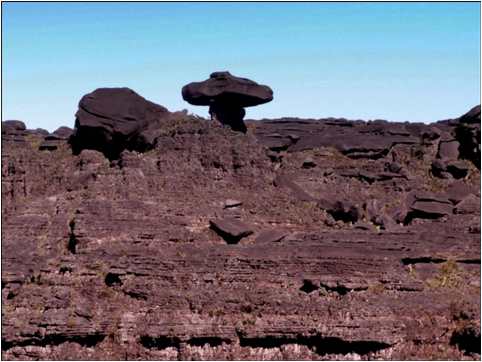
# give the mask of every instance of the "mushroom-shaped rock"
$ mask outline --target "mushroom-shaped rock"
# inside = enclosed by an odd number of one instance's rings
[[[157,123],[160,119],[169,114],[166,108],[147,100],[129,88],[100,88],[83,96],[79,103],[79,108],[76,114],[75,129],[71,138],[71,142],[74,153],[78,154],[82,149],[94,149],[102,152],[110,159],[116,158],[124,149],[137,150],[137,148],[147,148],[140,141],[140,134],[151,125]]]
[[[217,120],[223,124],[229,125],[232,129],[237,131],[246,132],[246,127],[243,121],[245,114],[244,107],[249,107],[258,105],[269,102],[273,99],[273,92],[268,86],[259,84],[249,79],[236,77],[227,72],[215,72],[210,75],[210,78],[202,82],[196,82],[190,83],[182,88],[182,96],[184,100],[193,105],[205,106],[209,106],[209,112],[213,120]]]

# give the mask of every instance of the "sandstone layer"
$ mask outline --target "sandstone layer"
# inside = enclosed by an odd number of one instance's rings
[[[48,139],[42,130],[28,130],[23,123],[2,123],[2,359],[480,359],[480,154],[480,108],[477,122],[455,119],[430,124],[350,121],[342,119],[292,119],[247,121],[248,132],[243,134],[202,119],[179,114],[160,121],[153,147],[142,151],[124,149],[116,156],[82,148],[76,155],[63,135]],[[44,141],[55,141],[55,147],[41,147]]]

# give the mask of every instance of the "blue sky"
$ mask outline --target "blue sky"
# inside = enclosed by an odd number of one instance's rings
[[[21,119],[31,128],[43,127],[51,131],[62,125],[73,126],[75,113],[81,96],[99,87],[128,86],[148,99],[164,106],[173,111],[185,108],[194,113],[207,117],[207,108],[192,106],[182,100],[181,89],[187,82],[205,80],[212,71],[228,70],[235,75],[249,78],[272,87],[275,99],[270,103],[247,109],[247,118],[270,118],[288,116],[321,118],[331,116],[365,120],[380,118],[397,121],[416,121],[429,122],[458,116],[480,102],[480,3],[8,3],[2,2],[2,119]]]

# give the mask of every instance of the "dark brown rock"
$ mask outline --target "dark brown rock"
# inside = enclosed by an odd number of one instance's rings
[[[209,79],[202,82],[196,82],[190,83],[182,88],[182,96],[184,100],[193,105],[210,106],[209,111],[211,118],[231,127],[233,130],[245,133],[247,129],[243,121],[245,114],[244,107],[250,107],[270,102],[273,98],[273,92],[268,86],[260,85],[250,79],[236,77],[227,72],[215,72],[211,74]]]
[[[86,95],[79,101],[79,109],[76,114],[75,129],[71,138],[71,143],[75,154],[79,154],[82,149],[94,149],[102,152],[110,159],[117,158],[124,149],[134,149],[143,151],[153,147],[153,144],[145,144],[146,138],[139,135],[154,125],[158,125],[161,119],[169,114],[167,109],[147,100],[128,88],[100,88]]]
[[[233,244],[237,243],[244,237],[251,235],[254,232],[250,226],[239,220],[231,218],[225,218],[227,219],[210,220],[210,224],[212,229],[216,231],[219,235],[225,239],[228,244]]]
[[[236,104],[242,107],[249,107],[267,103],[273,99],[273,91],[267,86],[261,85],[249,79],[236,77],[227,72],[213,72],[208,80],[201,82],[193,82],[183,87],[182,92],[183,99],[193,105],[207,106],[216,103],[220,100],[229,104]]]

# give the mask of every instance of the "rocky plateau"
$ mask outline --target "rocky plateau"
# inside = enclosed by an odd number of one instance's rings
[[[102,88],[82,97],[73,128],[63,127],[52,133],[39,129],[28,129],[23,121],[2,121],[2,358],[6,360],[68,359],[217,360],[340,360],[433,359],[480,360],[480,105],[458,118],[428,124],[336,119],[281,119],[245,120],[246,130],[240,133],[225,125],[182,112],[171,112],[126,88]]]

